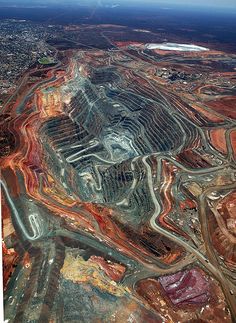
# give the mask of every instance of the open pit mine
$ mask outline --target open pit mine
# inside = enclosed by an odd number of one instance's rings
[[[234,322],[236,315],[236,171],[235,167],[236,149],[236,55],[210,48],[208,44],[180,45],[175,41],[162,47],[157,34],[121,27],[121,26],[64,27],[64,38],[51,39],[49,44],[57,50],[56,63],[52,66],[36,66],[28,72],[24,80],[3,106],[0,117],[1,191],[2,189],[5,322],[169,322]],[[93,45],[80,42],[81,33],[85,42],[93,32]],[[72,49],[68,40],[73,33]]]

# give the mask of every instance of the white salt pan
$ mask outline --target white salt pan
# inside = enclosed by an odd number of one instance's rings
[[[208,51],[209,49],[204,47],[191,44],[186,44],[168,43],[163,43],[159,44],[155,43],[150,43],[145,45],[145,47],[148,49],[157,49],[171,51],[198,51]]]

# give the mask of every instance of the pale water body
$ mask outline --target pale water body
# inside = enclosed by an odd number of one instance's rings
[[[187,44],[169,43],[163,43],[159,44],[153,43],[149,43],[144,46],[148,49],[157,49],[171,51],[186,51],[193,52],[206,51],[210,50],[208,48],[192,44]]]

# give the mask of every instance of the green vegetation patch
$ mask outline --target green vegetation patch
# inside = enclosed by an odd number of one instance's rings
[[[47,65],[54,64],[55,62],[54,58],[52,57],[43,57],[39,59],[38,62],[43,65]]]

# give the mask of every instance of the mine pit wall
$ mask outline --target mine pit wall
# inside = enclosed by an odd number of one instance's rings
[[[73,167],[73,166],[68,163],[64,160],[63,155],[61,155],[61,163],[54,149],[53,149],[48,143],[44,145],[44,150],[45,148],[46,152],[44,156],[45,160],[46,165],[47,164],[48,168],[55,178],[59,179],[59,181],[65,189],[69,194],[74,193],[80,197],[82,193],[81,194],[80,183],[80,179],[77,172],[76,171]],[[61,174],[61,169],[64,168],[65,172],[63,176]]]

